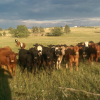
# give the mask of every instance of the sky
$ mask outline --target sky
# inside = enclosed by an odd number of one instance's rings
[[[69,25],[70,27],[79,26],[100,26],[100,0],[0,0],[0,28],[4,29],[8,29],[9,27],[16,28],[17,28],[18,25],[24,25],[28,28],[32,29],[33,26],[42,27],[46,28],[47,27],[51,27],[60,26],[64,27],[65,25]]]

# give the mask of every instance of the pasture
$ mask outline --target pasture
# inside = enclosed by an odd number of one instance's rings
[[[2,91],[0,91],[0,100],[8,100],[12,99],[13,100],[99,100],[100,98],[100,59],[97,66],[94,60],[92,66],[89,66],[89,63],[87,59],[84,63],[82,62],[80,63],[79,70],[77,73],[74,66],[72,72],[70,72],[70,70],[65,68],[65,63],[63,64],[62,65],[60,70],[54,70],[52,73],[52,75],[47,75],[45,74],[43,69],[41,69],[40,73],[35,76],[31,73],[29,73],[29,77],[28,79],[26,69],[23,75],[21,75],[20,68],[20,67],[18,64],[16,67],[15,74],[16,76],[12,78],[9,78],[9,74],[3,74],[2,70],[0,68],[0,82],[1,86],[0,89],[4,90]],[[75,45],[80,42],[89,41],[94,41],[95,43],[100,42],[100,29],[99,25],[98,27],[94,26],[96,27],[71,27],[71,33],[69,34],[64,34],[61,36],[57,37],[37,36],[30,36],[26,38],[22,38],[6,37],[0,37],[0,48],[7,46],[11,47],[12,50],[17,53],[19,48],[20,47],[17,47],[15,43],[15,39],[17,39],[21,42],[27,43],[25,49],[30,49],[28,48],[33,47],[33,44],[38,43],[43,45],[46,46],[50,44],[55,44],[53,45],[60,44],[65,44],[69,46],[70,45]],[[67,88],[74,88],[69,90]],[[3,99],[1,96],[2,94],[4,97]],[[8,97],[10,94],[10,98],[8,99]],[[81,91],[76,91],[79,90]]]

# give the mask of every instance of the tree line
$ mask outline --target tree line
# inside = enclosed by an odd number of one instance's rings
[[[28,37],[30,34],[29,30],[27,28],[25,25],[18,25],[16,29],[12,29],[12,27],[9,27],[7,30],[9,30],[9,32],[13,37]],[[69,34],[71,30],[70,30],[70,27],[68,25],[65,25],[65,27],[64,28],[61,26],[60,27],[53,27],[50,31],[51,31],[46,33],[46,36],[61,36],[63,33]],[[39,28],[37,26],[34,26],[32,27],[32,31],[34,35],[34,33],[42,33],[45,32],[44,28],[40,26]],[[2,28],[0,28],[0,31],[2,31]],[[3,35],[6,35],[5,31]],[[0,34],[1,34],[1,33]],[[1,36],[1,35],[0,35]]]

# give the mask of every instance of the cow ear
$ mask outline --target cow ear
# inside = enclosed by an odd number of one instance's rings
[[[68,47],[72,50],[75,48],[73,47]]]
[[[92,45],[92,49],[93,48],[96,46]]]
[[[88,43],[88,45],[91,45],[91,43]]]
[[[62,48],[59,49],[62,50]]]
[[[84,43],[81,44],[84,45]]]
[[[31,50],[30,50],[26,53],[30,54],[31,52]]]
[[[67,48],[69,47],[65,47],[65,50],[69,49]]]
[[[15,53],[16,56],[20,54],[16,53]]]
[[[79,49],[82,49],[82,47],[79,47]]]

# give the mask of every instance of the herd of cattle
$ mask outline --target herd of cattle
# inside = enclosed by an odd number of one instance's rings
[[[67,46],[66,44],[62,45],[52,45],[44,46],[40,44],[36,43],[36,44],[32,46],[35,46],[27,50],[25,48],[25,43],[21,44],[16,38],[15,41],[18,47],[20,45],[21,48],[18,53],[13,52],[10,47],[8,47],[0,48],[0,66],[2,66],[6,72],[6,66],[8,69],[11,77],[12,75],[12,70],[13,72],[13,76],[15,76],[15,68],[18,63],[21,68],[21,72],[23,73],[25,68],[27,68],[27,74],[29,77],[29,71],[30,71],[35,74],[43,67],[46,73],[47,69],[49,69],[51,75],[51,71],[54,69],[59,70],[61,66],[61,62],[62,63],[66,62],[66,68],[70,67],[70,72],[72,69],[72,63],[75,63],[76,67],[76,71],[78,71],[79,62],[82,60],[86,59],[90,60],[89,61],[90,66],[94,57],[95,59],[97,64],[100,54],[100,42],[98,43],[94,43],[93,41],[85,42],[78,43],[77,45],[73,46],[74,45]],[[18,60],[18,62],[16,56],[19,55]]]

